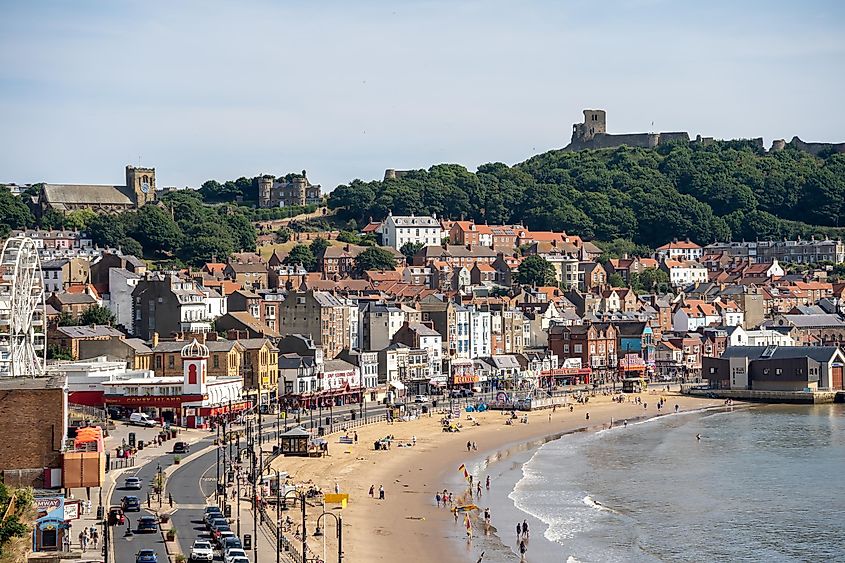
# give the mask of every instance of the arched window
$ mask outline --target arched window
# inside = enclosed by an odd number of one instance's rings
[[[188,384],[193,385],[197,384],[197,367],[195,363],[189,364],[188,375]]]

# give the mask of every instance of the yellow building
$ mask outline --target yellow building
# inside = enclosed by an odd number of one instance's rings
[[[244,349],[243,360],[243,372],[244,382],[243,387],[245,395],[250,396],[257,402],[257,396],[260,391],[260,404],[268,404],[276,399],[278,384],[278,348],[267,338],[252,338],[250,339],[241,339],[237,341]]]

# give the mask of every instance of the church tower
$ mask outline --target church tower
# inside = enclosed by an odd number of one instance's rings
[[[126,168],[126,187],[127,193],[133,200],[136,206],[140,207],[147,203],[155,201],[156,188],[155,179],[155,168],[145,168],[128,165]]]
[[[199,342],[194,338],[192,342],[182,348],[181,355],[183,366],[183,395],[197,395],[202,396],[206,394],[207,388],[207,360],[209,356],[209,351],[207,347]]]

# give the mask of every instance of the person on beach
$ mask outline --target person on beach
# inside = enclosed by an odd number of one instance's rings
[[[571,414],[574,410],[574,406],[572,405],[570,405],[569,409]]]
[[[440,508],[441,504],[441,496],[439,492],[436,495],[436,503],[438,508]]]
[[[468,479],[469,483],[470,490],[472,489],[473,483],[473,475],[469,475]]]
[[[489,474],[486,478],[486,488],[489,492],[491,480]]]
[[[384,500],[385,498],[385,493],[383,485],[380,485],[379,490],[379,500]]]
[[[477,444],[474,440],[472,443],[472,447],[473,451],[477,451]]]
[[[415,446],[417,442],[416,436],[414,434],[412,437],[412,445]]]
[[[354,435],[353,440],[356,445],[358,442],[358,435],[356,430],[354,433]]]
[[[454,519],[456,524],[458,521],[458,511],[455,509],[453,509]]]
[[[372,498],[374,498],[374,485],[371,485],[370,489],[369,487],[369,496]]]
[[[587,412],[586,415],[586,420],[589,420],[590,418],[589,412]]]
[[[517,537],[517,541],[520,541],[522,536],[522,525],[519,523],[517,523],[516,530]]]
[[[627,419],[626,421],[625,419],[623,424],[625,428],[627,427],[628,423]]]
[[[677,412],[678,414],[679,409],[679,405],[677,403],[674,408],[676,414]]]
[[[480,498],[482,495],[482,487],[480,481],[477,485],[477,489],[476,493],[478,498]]]
[[[520,541],[519,546],[520,555],[522,560],[524,561],[527,548],[524,542],[525,541]]]
[[[471,441],[467,441],[466,447],[468,452],[471,451],[472,444]]]
[[[696,433],[696,438],[699,442],[701,439],[701,434],[699,433],[697,435]]]
[[[530,538],[529,537],[529,527],[527,523],[527,520],[524,520],[522,524],[522,529],[523,537],[526,539]]]

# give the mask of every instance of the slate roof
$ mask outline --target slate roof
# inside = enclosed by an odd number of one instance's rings
[[[763,359],[763,353],[768,349],[775,349],[765,358],[778,359],[788,359],[808,357],[821,363],[827,363],[840,348],[833,346],[773,346],[769,347],[763,346],[728,346],[721,357],[724,358],[737,358],[746,357],[750,359]]]
[[[46,184],[45,184],[43,190],[44,198],[48,203],[104,205],[120,205],[133,206],[134,202],[123,192],[126,186],[96,185]]]

